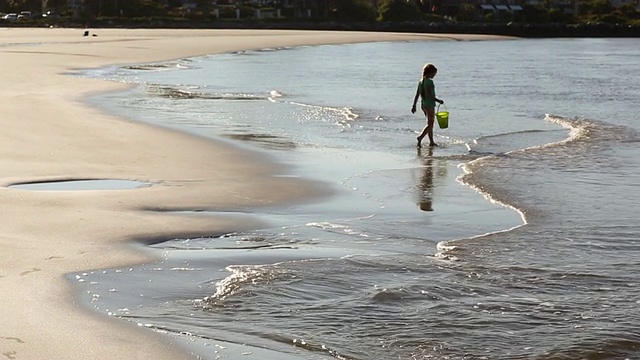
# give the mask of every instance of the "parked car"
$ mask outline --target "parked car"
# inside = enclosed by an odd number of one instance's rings
[[[13,21],[17,20],[18,14],[14,13],[7,13],[2,19],[6,21]]]
[[[19,14],[17,15],[17,19],[21,19],[25,20],[30,19],[33,17],[31,12],[29,11],[23,11]]]

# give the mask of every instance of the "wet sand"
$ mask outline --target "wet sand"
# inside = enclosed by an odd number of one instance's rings
[[[143,330],[119,320],[93,314],[81,304],[64,274],[93,269],[108,268],[152,261],[151,255],[123,245],[134,239],[159,239],[177,236],[216,234],[255,226],[244,219],[187,217],[157,210],[192,210],[197,209],[226,211],[266,206],[322,196],[323,190],[314,183],[275,175],[285,173],[286,169],[227,144],[115,117],[84,105],[83,100],[90,93],[119,90],[127,85],[69,76],[75,69],[176,59],[192,56],[269,47],[380,41],[444,39],[478,40],[496,37],[471,35],[245,30],[149,30],[89,29],[96,36],[82,37],[84,29],[5,29],[0,29],[0,61],[2,65],[0,155],[0,201],[3,207],[0,222],[0,287],[2,301],[0,339],[0,351],[6,358],[27,359],[130,359],[134,358],[175,359],[192,357],[183,348],[152,332]],[[152,184],[148,187],[115,190],[35,191],[7,187],[16,183],[80,179],[134,180]]]

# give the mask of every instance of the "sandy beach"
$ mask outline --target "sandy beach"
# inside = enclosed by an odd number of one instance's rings
[[[479,40],[493,37],[471,35],[245,30],[149,30],[89,29],[96,36],[82,37],[84,29],[4,29],[0,30],[0,61],[2,65],[0,155],[0,196],[2,207],[0,222],[0,287],[2,301],[0,339],[0,354],[9,359],[168,359],[191,358],[187,352],[150,331],[143,330],[119,320],[93,314],[78,303],[65,274],[86,270],[134,264],[152,260],[126,246],[126,242],[134,240],[221,233],[250,226],[245,220],[198,218],[175,215],[157,210],[229,210],[271,205],[321,196],[323,190],[310,181],[275,176],[287,170],[230,145],[119,118],[88,107],[82,100],[90,93],[120,90],[126,85],[70,76],[75,69],[176,59],[200,55],[270,47],[383,41],[452,39]],[[10,184],[74,179],[121,179],[147,182],[154,185],[138,189],[90,191],[33,191],[10,188]]]

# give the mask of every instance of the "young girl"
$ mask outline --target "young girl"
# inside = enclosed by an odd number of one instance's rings
[[[417,146],[421,148],[423,139],[427,134],[430,141],[429,146],[437,146],[433,139],[433,130],[435,119],[435,103],[437,102],[443,105],[444,101],[436,97],[435,88],[433,80],[437,72],[437,68],[432,64],[427,64],[423,67],[422,78],[418,85],[411,110],[412,114],[416,112],[416,104],[419,97],[421,97],[421,107],[427,118],[427,124],[417,138],[418,143]]]

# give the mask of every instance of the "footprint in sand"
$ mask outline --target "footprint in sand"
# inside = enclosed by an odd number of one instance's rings
[[[2,353],[7,359],[13,360],[17,358],[17,351],[7,351]],[[20,344],[24,344],[23,340],[17,337],[0,337],[0,339],[14,341]]]
[[[4,352],[3,355],[8,359],[12,360],[16,359],[17,353],[16,351],[11,351],[7,352]]]
[[[15,341],[16,342],[22,344],[25,342],[19,338],[15,337],[1,337],[2,339]]]
[[[35,272],[40,271],[42,270],[38,268],[32,268],[32,270],[28,270],[21,273],[19,274],[22,276]]]

